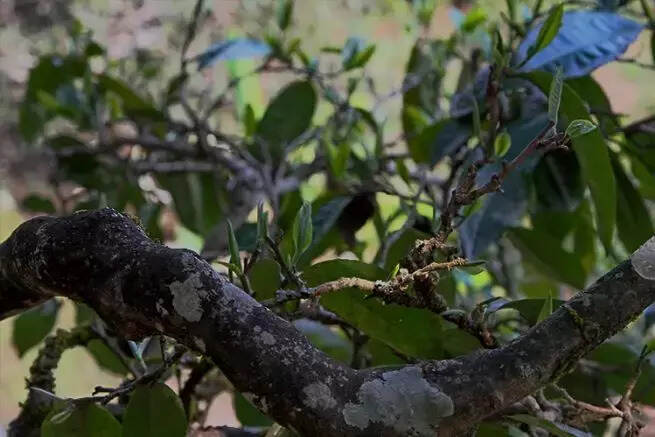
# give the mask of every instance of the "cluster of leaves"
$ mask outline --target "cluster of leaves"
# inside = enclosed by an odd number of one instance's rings
[[[622,55],[642,31],[655,27],[649,6],[599,4],[599,9],[567,9],[562,4],[543,11],[539,0],[533,8],[518,0],[507,0],[502,22],[493,22],[480,7],[459,15],[457,32],[445,40],[418,36],[409,56],[402,86],[380,97],[366,69],[377,46],[352,37],[340,47],[323,47],[319,53],[306,53],[301,39],[293,37],[293,0],[279,0],[275,15],[277,34],[221,40],[194,58],[185,53],[203,16],[203,1],[197,3],[182,51],[179,73],[164,79],[137,61],[132,75],[142,88],[123,80],[102,47],[80,26],[72,26],[72,52],[43,55],[32,69],[20,113],[20,129],[28,147],[48,148],[56,158],[54,197],[28,196],[21,204],[26,210],[58,214],[108,205],[135,214],[152,238],[169,239],[160,217],[173,210],[178,220],[176,244],[201,241],[195,246],[245,290],[293,322],[317,346],[336,359],[357,367],[398,364],[417,359],[443,359],[462,355],[482,347],[480,339],[452,320],[464,318],[507,342],[547,316],[565,299],[654,234],[648,201],[655,199],[655,162],[652,117],[629,124],[613,111],[607,95],[589,73]],[[405,271],[399,268],[417,240],[436,238],[453,192],[473,165],[480,166],[474,181],[480,186],[502,172],[502,188],[457,209],[449,240],[465,258],[489,260],[483,269],[457,268],[436,274],[437,292],[450,309],[442,313],[371,299],[367,292],[348,287],[313,298],[315,287],[346,277],[387,282]],[[187,420],[175,394],[160,384],[138,387],[130,396],[120,425],[109,412],[91,402],[65,403],[50,414],[41,431],[44,436],[83,435],[102,426],[107,436],[122,435],[183,435]],[[559,382],[573,397],[599,405],[622,390],[632,374],[626,364],[636,362],[652,320],[644,317],[627,341],[602,344],[582,365]],[[156,340],[137,345],[115,338],[103,328],[106,338],[87,347],[100,365],[109,371],[138,376],[167,362],[150,347]],[[58,306],[54,301],[16,317],[13,337],[20,355],[40,343],[55,324]],[[481,435],[513,435],[534,425],[562,435],[581,435],[582,431],[516,415],[479,431]],[[208,99],[194,81],[198,70],[226,64],[228,77],[224,90]],[[264,106],[256,94],[260,77],[283,72],[294,77]],[[234,406],[242,425],[266,427],[272,423],[237,394]],[[655,367],[646,364],[634,394],[637,401],[655,406],[654,392],[645,389],[655,381]],[[407,27],[418,35],[431,20],[436,1],[413,1],[416,22]],[[380,121],[379,110],[388,99],[402,98],[402,113],[397,123]],[[300,304],[305,298],[337,318],[323,319]],[[88,309],[79,308],[78,322],[103,325]],[[200,423],[203,414],[198,405],[186,409],[189,424]],[[454,88],[445,77],[455,64],[462,68]],[[357,94],[369,92],[373,105],[355,104]],[[192,372],[201,359],[174,364]],[[587,432],[602,433],[605,423],[589,423]],[[156,434],[162,415],[175,422]],[[446,261],[452,254],[437,254],[433,261]],[[78,189],[68,192],[63,187],[72,182]],[[506,176],[507,163],[517,163]],[[170,414],[151,415],[165,408]]]

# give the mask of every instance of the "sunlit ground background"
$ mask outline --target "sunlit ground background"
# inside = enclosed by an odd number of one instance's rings
[[[48,181],[43,178],[43,170],[30,159],[17,160],[18,139],[12,128],[17,118],[16,104],[20,101],[28,71],[41,52],[59,49],[66,39],[64,23],[72,15],[93,31],[95,39],[108,48],[110,57],[117,61],[134,58],[141,49],[155,50],[164,62],[158,68],[174,70],[179,62],[179,39],[171,36],[182,31],[195,0],[0,0],[0,241],[4,240],[27,217],[18,211],[14,200],[34,191],[49,194]],[[296,2],[293,34],[302,38],[309,51],[323,46],[340,45],[350,36],[358,36],[377,44],[377,50],[367,68],[376,81],[379,93],[384,94],[401,83],[410,48],[415,38],[406,29],[410,14],[404,0],[304,0]],[[250,0],[207,0],[213,7],[213,18],[196,39],[190,51],[198,53],[227,35],[240,34],[264,35],[270,26],[270,2]],[[615,112],[627,114],[629,119],[636,119],[655,109],[654,73],[631,65],[612,63],[593,73],[609,96]],[[12,319],[0,322],[0,432],[18,414],[18,403],[26,397],[24,380],[37,351],[33,349],[20,359],[11,344]],[[96,385],[111,386],[119,383],[119,378],[100,370],[84,349],[76,349],[65,353],[56,375],[58,396],[87,396]],[[228,395],[221,395],[214,403],[207,425],[238,425]],[[454,29],[452,8],[448,2],[442,1],[429,30],[430,36],[447,36]],[[376,116],[391,120],[387,132],[392,138],[398,131],[400,99],[392,99],[376,111]],[[283,78],[268,76],[253,85],[253,91],[263,103],[272,95]],[[218,90],[228,77],[224,66],[216,66],[198,75],[197,80],[215,84]],[[649,61],[649,32],[644,32],[625,55]],[[179,228],[173,222],[172,229],[177,244],[197,250],[200,243],[198,238]],[[73,308],[65,303],[56,325],[65,328],[73,326]],[[493,17],[503,2],[488,0],[479,2]],[[365,226],[358,236],[362,240],[372,237],[372,230]],[[448,74],[450,80],[456,81],[458,70],[454,68]],[[367,106],[367,95],[361,94],[359,104]],[[651,425],[644,435],[655,435],[655,426]],[[306,194],[311,197],[310,185]]]

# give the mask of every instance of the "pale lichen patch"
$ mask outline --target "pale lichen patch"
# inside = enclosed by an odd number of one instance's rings
[[[321,408],[332,408],[337,405],[337,401],[333,397],[329,386],[321,382],[313,383],[303,388],[303,392],[306,397],[304,401],[305,405],[312,409]]]
[[[277,342],[276,341],[275,337],[270,333],[266,331],[260,335],[260,337],[262,341],[265,345],[273,345]]]
[[[197,322],[202,318],[203,312],[202,301],[208,292],[204,289],[199,273],[193,273],[183,282],[177,281],[170,284],[169,287],[173,296],[173,306],[176,312],[186,320],[190,322]]]
[[[392,428],[402,435],[425,436],[434,436],[437,427],[442,418],[450,416],[454,413],[454,404],[451,398],[434,385],[430,384],[423,376],[421,368],[417,367],[407,367],[403,369],[382,373],[381,378],[366,382],[361,386],[357,394],[357,403],[347,403],[342,412],[344,419],[347,424],[362,430],[366,429],[371,423],[381,423]]]
[[[631,262],[634,269],[642,278],[649,280],[655,280],[655,237],[652,237],[647,241],[636,251],[631,255]]]

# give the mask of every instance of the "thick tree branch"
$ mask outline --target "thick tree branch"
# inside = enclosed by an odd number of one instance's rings
[[[355,370],[338,363],[313,347],[301,333],[214,271],[211,266],[191,251],[172,249],[153,243],[130,218],[108,208],[60,218],[40,217],[25,222],[0,247],[0,319],[58,294],[89,304],[121,334],[134,339],[157,333],[168,335],[212,358],[240,392],[280,423],[308,436],[354,436],[459,435],[477,422],[509,406],[565,373],[585,354],[637,317],[655,298],[655,249],[649,244],[570,301],[523,336],[499,349],[479,351],[459,359],[423,362],[402,367]]]

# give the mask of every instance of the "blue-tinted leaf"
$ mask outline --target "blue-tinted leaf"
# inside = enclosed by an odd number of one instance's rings
[[[198,69],[202,69],[207,67],[218,61],[233,60],[258,57],[267,56],[271,51],[271,47],[264,42],[249,38],[236,38],[223,41],[221,41],[214,44],[196,58],[198,65]]]
[[[465,219],[459,229],[459,234],[462,248],[466,257],[472,259],[480,257],[490,244],[499,239],[507,228],[518,224],[526,211],[529,191],[525,179],[525,174],[531,171],[535,163],[535,159],[528,159],[522,166],[511,173],[505,180],[503,184],[503,192],[494,193],[483,197],[481,207]],[[505,158],[511,161],[547,123],[547,114],[542,113],[529,120],[520,120],[508,126],[508,132],[511,137],[511,147]],[[479,183],[486,183],[494,172],[499,170],[499,165],[482,168],[479,174]]]
[[[549,45],[558,33],[561,26],[563,14],[563,9],[564,5],[560,4],[553,10],[541,26],[534,45],[529,48],[525,62],[537,53]]]
[[[548,46],[537,53],[520,68],[521,72],[542,69],[554,72],[556,65],[562,65],[564,77],[573,77],[582,76],[605,64],[614,60],[621,55],[636,38],[643,28],[642,24],[611,12],[587,11],[572,11],[564,14],[561,27],[557,35]],[[541,27],[536,27],[530,31],[519,47],[518,52],[519,59],[525,59],[530,48],[536,41]]]

